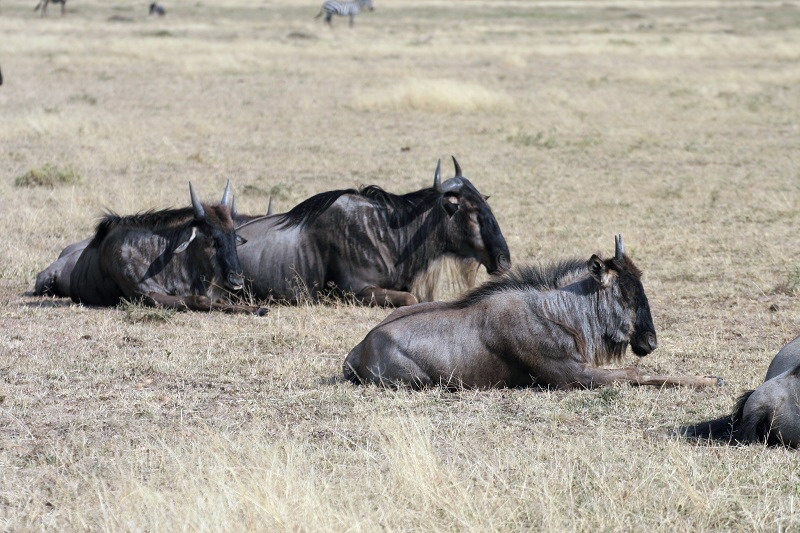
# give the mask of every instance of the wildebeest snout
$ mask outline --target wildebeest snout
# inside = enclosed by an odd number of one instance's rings
[[[657,338],[655,332],[646,332],[635,335],[631,340],[631,348],[635,355],[640,356],[645,356],[654,351],[657,347]]]
[[[234,290],[240,290],[243,286],[244,282],[243,275],[231,272],[227,277],[226,283],[229,289]]]

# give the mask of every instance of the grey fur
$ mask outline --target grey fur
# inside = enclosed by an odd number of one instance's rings
[[[627,256],[604,261],[594,254],[588,262],[568,261],[547,269],[521,269],[480,287],[456,301],[425,303],[397,310],[371,331],[346,357],[343,367],[344,376],[355,383],[372,383],[385,386],[406,385],[414,387],[435,386],[488,388],[538,385],[561,388],[592,387],[623,381],[641,385],[679,385],[702,386],[717,384],[714,378],[660,376],[647,375],[635,368],[603,369],[599,365],[620,360],[630,343],[636,355],[646,355],[656,348],[656,334],[638,271]]]

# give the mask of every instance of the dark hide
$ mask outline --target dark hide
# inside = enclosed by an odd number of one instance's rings
[[[62,297],[70,297],[69,283],[72,271],[78,259],[92,239],[87,239],[70,245],[63,249],[57,260],[38,274],[35,282],[34,295],[46,295]]]
[[[702,386],[716,384],[716,378],[654,376],[645,374],[635,368],[604,369],[600,365],[617,361],[623,356],[629,343],[637,355],[647,355],[657,347],[656,334],[639,271],[625,252],[620,236],[615,257],[604,261],[594,254],[588,261],[566,261],[544,269],[528,267],[507,274],[501,279],[489,282],[453,302],[426,303],[396,310],[370,332],[348,355],[343,366],[344,377],[355,383],[372,383],[385,386],[405,385],[419,387],[442,385],[448,387],[510,387],[535,385],[560,388],[593,387],[623,381],[638,385],[679,385]]]
[[[218,299],[242,288],[243,280],[236,250],[238,237],[235,233],[228,204],[210,205],[201,204],[192,191],[192,207],[188,208],[150,212],[124,217],[108,214],[99,223],[94,236],[76,262],[70,277],[70,295],[75,302],[98,306],[115,306],[122,299],[141,300],[150,305],[193,310],[219,310],[230,312],[264,313],[257,308],[250,306],[229,304]]]
[[[738,400],[732,414],[718,419],[680,428],[679,434],[687,438],[705,439],[734,444],[760,443],[770,446],[784,446],[796,448],[800,443],[800,336],[782,348],[772,361],[763,384],[755,390],[744,393]]]
[[[239,249],[239,256],[250,288],[256,297],[296,302],[307,294],[315,301],[322,293],[352,294],[363,303],[406,305],[418,302],[411,289],[446,257],[466,262],[483,264],[491,275],[502,272],[510,268],[510,253],[498,224],[484,196],[458,171],[456,177],[441,183],[439,166],[432,187],[402,195],[394,195],[374,186],[325,192],[311,197],[284,214],[261,218],[242,225],[237,231],[249,241]]]

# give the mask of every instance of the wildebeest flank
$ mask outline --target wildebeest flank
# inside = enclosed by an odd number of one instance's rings
[[[746,392],[739,398],[732,414],[720,418],[681,428],[680,434],[687,437],[701,439],[709,439],[731,443],[761,443],[772,446],[788,446],[796,448],[800,445],[800,337],[797,337],[781,349],[771,362],[763,384],[755,390]]]
[[[510,268],[510,253],[499,226],[486,199],[462,173],[454,157],[455,176],[443,183],[441,179],[441,162],[437,165],[433,186],[403,195],[393,195],[375,186],[321,193],[299,204],[287,213],[258,219],[240,226],[237,231],[249,241],[239,249],[239,255],[249,286],[257,297],[295,302],[307,293],[315,300],[325,291],[332,290],[339,294],[352,293],[360,302],[401,306],[432,299],[435,282],[428,283],[445,257],[455,258],[474,274],[479,262],[492,275]]]
[[[397,310],[376,327],[346,357],[343,367],[345,377],[355,383],[373,383],[386,386],[404,384],[416,387],[439,385],[450,387],[508,387],[536,385],[562,388],[591,387],[623,381],[638,385],[680,385],[703,386],[716,384],[717,378],[663,376],[649,375],[636,368],[609,369],[598,366],[620,360],[629,344],[636,355],[645,356],[657,348],[656,332],[639,270],[625,253],[622,237],[618,235],[614,257],[605,261],[594,254],[588,261],[570,260],[545,268],[523,268],[480,286],[456,301],[425,303]]]
[[[125,217],[107,214],[98,225],[95,235],[76,262],[71,274],[69,290],[73,300],[87,305],[106,306],[116,305],[121,299],[140,300],[149,305],[202,311],[215,310],[264,314],[264,310],[252,306],[231,304],[220,299],[242,288],[243,282],[236,246],[244,240],[236,235],[230,213],[230,196],[226,193],[220,205],[204,205],[199,200],[190,184],[192,207],[151,212]]]

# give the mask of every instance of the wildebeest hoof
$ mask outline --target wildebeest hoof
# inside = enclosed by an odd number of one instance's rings
[[[269,311],[269,307],[259,307],[255,313],[255,315],[260,317],[263,316],[267,315]]]

